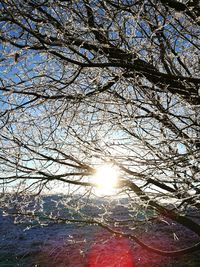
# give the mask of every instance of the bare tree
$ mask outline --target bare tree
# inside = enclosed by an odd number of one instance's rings
[[[114,233],[130,237],[149,250],[166,255],[176,255],[200,249],[200,243],[175,251],[163,251],[146,245],[129,230],[143,223],[149,224],[160,216],[180,224],[200,236],[200,224],[187,213],[190,208],[199,211],[200,204],[200,182],[199,178],[200,144],[199,118],[200,111],[199,44],[200,7],[197,1],[133,1],[92,1],[86,0],[62,1],[6,0],[0,2],[0,38],[1,42],[0,67],[0,102],[0,134],[1,148],[0,153],[1,185],[3,189],[2,202],[11,205],[10,198],[16,194],[22,198],[18,213],[29,215],[23,202],[29,195],[37,197],[48,190],[64,193],[63,205],[73,210],[73,217],[59,217],[51,214],[51,220],[95,223]],[[97,197],[93,178],[97,167],[107,163],[117,166],[119,173],[119,180],[115,190],[115,202],[125,207],[130,217],[125,220],[117,220],[110,212],[111,208],[108,201],[95,216],[83,211],[83,207],[91,204],[96,205]],[[137,215],[142,212],[145,218],[136,222]]]

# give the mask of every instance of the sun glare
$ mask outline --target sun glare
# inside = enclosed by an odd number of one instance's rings
[[[95,193],[98,194],[109,195],[113,194],[115,190],[114,190],[117,185],[118,181],[118,178],[119,174],[117,168],[111,165],[107,164],[108,165],[104,165],[98,168],[97,169],[95,174],[93,177],[93,182],[96,184],[97,188],[95,189]]]

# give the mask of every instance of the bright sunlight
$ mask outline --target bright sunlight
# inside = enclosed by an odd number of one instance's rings
[[[115,190],[114,190],[118,183],[119,172],[118,172],[117,168],[112,165],[108,164],[104,165],[100,166],[102,167],[97,168],[95,175],[93,177],[93,181],[97,186],[96,190],[95,188],[95,192],[96,194],[105,195],[109,195],[113,194]]]

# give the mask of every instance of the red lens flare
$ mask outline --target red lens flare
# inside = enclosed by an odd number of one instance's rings
[[[96,240],[95,244],[92,246],[88,256],[88,262],[87,267],[135,267],[133,256],[130,246],[127,240],[123,238],[118,238],[114,237],[104,241],[102,240]]]

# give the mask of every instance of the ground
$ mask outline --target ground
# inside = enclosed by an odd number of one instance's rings
[[[86,225],[85,226],[69,224],[56,224],[52,223],[47,226],[31,225],[31,227],[27,224],[15,224],[13,216],[5,216],[1,210],[0,215],[0,267],[11,267],[15,266],[26,267],[135,267],[200,267],[200,252],[195,253],[179,257],[166,257],[151,253],[143,249],[134,242],[121,237],[114,236],[99,227]],[[190,245],[198,241],[197,237],[184,229],[180,226],[171,224],[171,231],[167,223],[160,221],[147,228],[140,228],[136,233],[143,241],[147,243],[165,250],[172,250]]]

